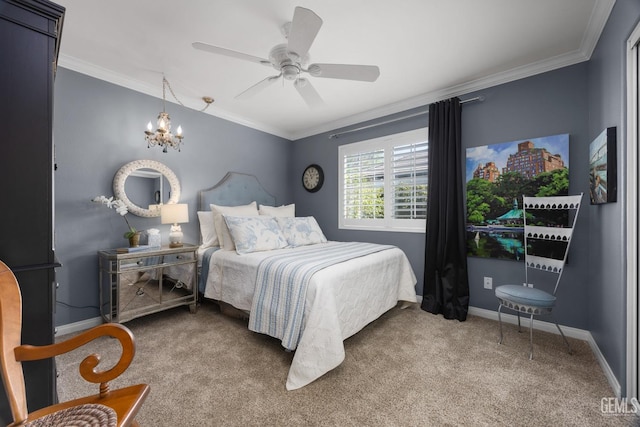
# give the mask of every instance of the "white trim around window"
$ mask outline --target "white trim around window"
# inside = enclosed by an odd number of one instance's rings
[[[428,152],[428,128],[421,128],[415,130],[339,146],[338,151],[339,188],[338,225],[340,229],[425,233],[426,221],[426,199]]]

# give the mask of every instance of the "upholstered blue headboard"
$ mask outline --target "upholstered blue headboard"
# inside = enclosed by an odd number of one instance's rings
[[[276,199],[265,190],[254,175],[234,172],[228,172],[222,180],[212,187],[199,192],[199,211],[210,210],[210,204],[226,206],[232,206],[245,205],[255,201],[259,204],[266,205],[275,206]]]

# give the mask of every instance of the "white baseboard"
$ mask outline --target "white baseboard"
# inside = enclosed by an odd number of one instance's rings
[[[569,337],[582,340],[588,342],[604,374],[613,390],[616,397],[621,399],[621,386],[599,348],[592,335],[591,332],[576,328],[560,325],[565,335]],[[469,307],[469,314],[498,321],[498,315],[497,311],[490,310],[474,307]],[[554,323],[542,321],[534,319],[533,326],[534,330],[539,330],[552,333],[559,335],[559,332]],[[517,315],[502,313],[501,315],[503,322],[518,325]],[[523,326],[527,327],[529,323],[528,318],[522,316]]]
[[[100,317],[93,318],[81,321],[56,327],[55,330],[56,337],[63,336],[68,334],[77,332],[92,328],[99,325],[103,323],[103,319]]]
[[[592,339],[590,332],[585,330],[560,325],[564,334],[568,337],[579,339],[585,341],[589,341],[590,337]],[[497,311],[484,309],[475,307],[469,307],[469,314],[493,320],[498,321],[498,315]],[[559,332],[554,323],[542,321],[534,319],[533,324],[534,330],[541,330],[539,331],[554,333],[559,335]],[[517,325],[518,321],[517,315],[506,313],[502,313],[501,316],[503,322]],[[521,316],[521,322],[524,327],[528,327],[529,323],[529,317]]]
[[[621,386],[600,350],[591,333],[585,330],[561,325],[562,329],[566,336],[588,342],[606,377],[615,394],[616,397],[621,398]],[[85,330],[103,323],[103,319],[99,316],[94,318],[60,326],[56,328],[56,336],[62,336],[68,334]],[[498,321],[498,315],[497,311],[484,309],[475,307],[469,307],[468,313],[476,316]],[[542,321],[534,319],[533,325],[535,330],[539,330],[560,335],[554,323]],[[501,316],[505,323],[517,324],[517,316],[503,312]],[[418,304],[421,304],[422,296],[418,295]],[[528,323],[526,318],[523,318],[525,326]]]
[[[614,392],[615,396],[620,399],[620,398],[624,397],[622,394],[621,386],[607,362],[604,356],[601,352],[591,333],[589,333],[589,339],[587,340],[607,379]]]

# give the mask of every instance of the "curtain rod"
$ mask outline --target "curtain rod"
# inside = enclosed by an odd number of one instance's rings
[[[428,113],[428,110],[415,113],[409,115],[403,116],[377,123],[360,127],[329,135],[329,139],[333,139],[337,138],[342,135],[363,130],[387,124],[419,116]],[[484,101],[484,96],[477,96],[479,97],[470,98],[465,100],[461,100],[459,104],[465,104],[465,103],[478,101],[480,102]]]

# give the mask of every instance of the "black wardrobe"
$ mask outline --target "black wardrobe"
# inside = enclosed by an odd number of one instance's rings
[[[0,257],[15,273],[20,285],[23,301],[23,343],[39,345],[50,344],[54,339],[55,287],[55,269],[58,265],[54,253],[53,217],[54,207],[53,193],[55,164],[52,133],[53,111],[53,85],[65,8],[45,0],[0,0],[0,181],[3,185],[0,206]],[[55,364],[53,360],[24,363],[29,412],[57,402]],[[11,416],[4,389],[0,389],[0,419],[4,425],[10,422]]]

